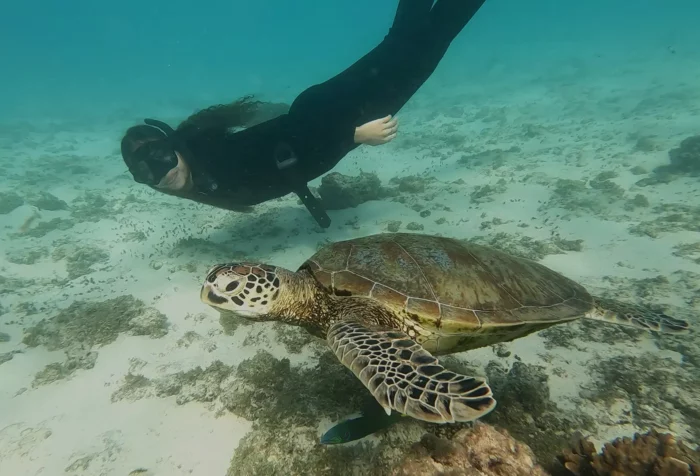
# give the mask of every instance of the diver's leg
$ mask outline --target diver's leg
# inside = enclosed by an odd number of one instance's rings
[[[437,0],[436,4],[432,8],[430,14],[430,22],[433,30],[433,34],[445,41],[449,44],[461,31],[483,4],[486,0]]]
[[[389,36],[398,35],[415,31],[426,27],[429,22],[429,15],[430,11],[433,6],[434,0],[400,0],[392,26],[389,32]]]

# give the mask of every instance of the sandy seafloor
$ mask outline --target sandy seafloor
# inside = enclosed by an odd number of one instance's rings
[[[423,227],[424,232],[474,239],[524,254],[586,285],[638,302],[669,304],[685,310],[700,327],[700,178],[680,175],[667,183],[636,184],[670,161],[668,151],[700,131],[700,98],[698,65],[669,55],[668,64],[639,62],[599,71],[553,69],[526,82],[513,77],[479,84],[431,83],[402,110],[400,136],[388,146],[359,148],[333,171],[356,177],[359,170],[375,173],[394,196],[331,212],[333,224],[326,232],[318,229],[292,195],[260,206],[252,214],[236,214],[164,196],[132,182],[118,154],[119,137],[133,119],[106,124],[3,124],[0,134],[1,192],[17,194],[24,204],[0,216],[0,334],[0,347],[0,475],[125,474],[141,467],[156,475],[225,475],[238,444],[253,429],[253,422],[226,409],[217,390],[208,396],[201,381],[160,394],[146,384],[117,399],[128,373],[153,381],[217,361],[233,367],[263,351],[313,369],[320,346],[309,344],[291,351],[277,340],[282,328],[271,323],[242,326],[224,333],[218,314],[198,301],[199,285],[209,267],[222,260],[257,259],[294,269],[323,242],[385,232],[397,220],[402,231]],[[603,324],[576,322],[497,347],[462,353],[456,357],[483,373],[491,360],[508,369],[514,362],[542,366],[556,414],[587,413],[595,424],[583,430],[597,442],[654,428],[698,442],[700,399],[691,389],[700,372],[699,341],[692,335],[674,338],[619,331]],[[23,344],[24,331],[80,301],[98,302],[129,295],[156,309],[142,326],[127,322],[103,345],[84,335],[91,326],[79,323],[56,339],[35,340],[33,347]],[[168,333],[151,331],[165,315]],[[330,418],[319,418],[317,435],[330,426]],[[215,385],[236,385],[235,373]],[[389,181],[414,176],[403,188]],[[104,316],[115,301],[92,313]]]

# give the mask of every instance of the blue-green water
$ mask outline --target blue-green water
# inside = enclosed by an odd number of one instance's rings
[[[200,301],[199,290],[208,269],[216,263],[247,260],[266,262],[293,270],[327,243],[397,230],[467,239],[537,261],[601,294],[642,305],[661,305],[698,328],[700,305],[700,150],[699,30],[695,26],[700,7],[696,1],[589,2],[489,0],[456,39],[431,77],[399,113],[399,134],[387,145],[355,148],[328,175],[309,184],[326,200],[335,196],[330,229],[320,229],[293,194],[259,205],[247,213],[231,212],[160,194],[133,181],[120,156],[119,142],[127,128],[150,116],[176,125],[196,110],[252,94],[265,101],[291,103],[301,91],[342,71],[381,41],[391,25],[397,1],[144,3],[130,1],[107,5],[82,1],[7,4],[0,9],[0,230],[0,475],[125,475],[140,468],[154,475],[431,474],[406,458],[408,452],[431,464],[431,449],[410,449],[428,433],[447,440],[461,427],[433,425],[406,418],[353,445],[322,446],[318,439],[335,423],[366,408],[368,392],[319,340],[294,327],[278,323],[254,323],[223,317]],[[552,462],[578,430],[597,444],[654,429],[692,444],[700,442],[700,345],[695,332],[678,336],[650,334],[582,319],[506,343],[440,358],[449,369],[487,378],[499,404],[484,420],[529,445],[546,471],[567,474]],[[474,454],[489,454],[499,449],[480,447]]]

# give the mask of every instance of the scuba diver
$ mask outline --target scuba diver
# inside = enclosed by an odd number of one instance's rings
[[[375,146],[387,143],[396,137],[398,125],[395,115],[433,73],[451,43],[486,0],[400,0],[392,27],[381,43],[351,66],[326,82],[309,87],[296,98],[288,109],[278,107],[270,114],[268,104],[245,97],[230,104],[214,106],[195,113],[173,129],[161,121],[146,119],[143,124],[129,128],[121,142],[122,156],[135,181],[149,186],[161,192],[230,210],[241,211],[251,206],[292,193],[296,193],[321,227],[328,228],[330,219],[320,203],[309,191],[307,183],[329,171],[347,154],[362,144]],[[276,116],[261,120],[261,115]]]

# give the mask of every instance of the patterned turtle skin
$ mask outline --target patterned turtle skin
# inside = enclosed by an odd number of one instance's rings
[[[579,318],[594,308],[594,298],[579,284],[538,263],[470,242],[435,236],[396,233],[375,235],[329,244],[308,259],[299,269],[309,271],[326,291],[337,296],[361,296],[375,300],[394,311],[402,320],[401,330],[433,354],[453,353],[512,340],[559,323]]]

